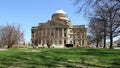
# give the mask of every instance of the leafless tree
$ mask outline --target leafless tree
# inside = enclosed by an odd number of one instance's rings
[[[81,2],[83,1],[81,0],[76,0],[76,3],[75,4],[83,3],[84,4],[80,5],[80,7],[78,11],[79,12],[81,12],[81,10],[85,10],[86,13],[90,14],[92,11],[95,16],[96,19],[96,13],[97,15],[97,19],[99,16],[99,19],[104,22],[104,28],[103,26],[104,30],[104,48],[106,46],[105,42],[106,38],[105,38],[107,34],[110,38],[110,49],[114,47],[112,46],[113,42],[113,38],[119,35],[120,33],[120,20],[119,22],[120,16],[120,6],[119,8],[120,4],[120,0],[89,0]],[[97,13],[96,11],[97,8]],[[93,19],[92,17],[91,19]]]
[[[89,34],[88,36],[87,34],[87,44],[90,45],[93,43],[95,43],[95,36],[94,38],[93,34]]]
[[[74,3],[75,6],[78,6],[77,13],[81,13],[79,12],[84,11],[86,15],[87,14],[89,14],[93,9],[94,11],[94,7],[95,7],[100,3],[104,1],[107,1],[108,3],[112,1],[115,1],[116,3],[120,3],[120,0],[75,0]]]
[[[7,45],[9,49],[10,47],[11,49],[12,45],[20,43],[22,41],[24,41],[24,32],[21,32],[20,26],[11,25],[7,24],[6,26],[2,26],[0,29],[0,40],[2,45]]]
[[[106,0],[105,3],[103,0],[102,5],[97,6],[97,12],[94,12],[97,14],[95,14],[97,18],[101,19],[97,21],[101,21],[104,22],[104,26],[103,24],[104,28],[103,31],[104,29],[104,38],[105,40],[105,35],[108,35],[110,38],[110,49],[114,47],[112,46],[113,42],[113,38],[119,35],[120,35],[120,26],[119,25],[120,21],[117,20],[120,18],[120,6],[119,8],[120,4],[120,3],[119,3],[115,1],[109,1],[109,4]],[[103,28],[99,29],[100,30]],[[104,46],[105,48],[105,43]]]
[[[119,8],[120,4],[120,3],[112,2],[111,1],[109,5],[108,3],[106,7],[109,9],[107,9],[108,13],[108,17],[107,21],[108,23],[108,27],[107,32],[108,30],[108,35],[110,38],[110,49],[114,47],[112,45],[113,43],[113,38],[119,35],[120,35],[120,26],[119,25],[120,21],[117,20],[120,19],[120,6]]]
[[[90,29],[90,33],[91,33],[94,41],[96,41],[96,47],[98,47],[99,41],[100,43],[103,38],[103,30],[101,29],[103,24],[99,21],[98,20],[100,19],[94,18],[92,19],[91,20],[89,24]]]
[[[99,27],[101,26],[102,27],[98,29],[101,31],[102,31],[103,35],[104,39],[103,37],[104,43],[104,48],[106,48],[106,42],[107,30],[106,31],[107,27],[107,23],[108,13],[106,10],[108,8],[104,7],[107,5],[103,4],[105,5],[101,5],[97,4],[96,9],[95,8],[93,15],[92,13],[90,19],[97,19],[96,22],[98,22],[98,26],[96,27],[100,26]],[[99,23],[100,21],[100,25]],[[93,28],[93,30],[94,30],[94,29]]]

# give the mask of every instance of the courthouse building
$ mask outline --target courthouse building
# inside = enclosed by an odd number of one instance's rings
[[[71,22],[66,13],[66,11],[65,13],[62,9],[58,9],[52,16],[51,19],[46,22],[42,23],[39,23],[38,26],[36,26],[32,27],[31,31],[32,35],[31,41],[32,39],[32,44],[38,45],[41,46],[45,46],[47,45],[57,47],[64,47],[66,43],[67,44],[73,44],[75,46],[79,46],[83,47],[87,46],[87,34],[86,36],[87,28],[86,29],[85,25],[71,25]]]

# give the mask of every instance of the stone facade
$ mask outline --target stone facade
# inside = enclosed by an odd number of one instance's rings
[[[33,44],[41,46],[47,46],[47,45],[55,47],[64,47],[66,43],[67,44],[71,44],[84,47],[87,46],[87,35],[86,37],[87,27],[86,29],[85,25],[71,25],[71,22],[66,13],[61,9],[58,10],[52,15],[51,20],[46,21],[48,22],[43,23],[39,23],[38,26],[32,27],[31,31],[32,35],[32,38],[31,39]]]

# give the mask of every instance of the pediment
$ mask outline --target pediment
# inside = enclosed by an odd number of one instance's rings
[[[55,22],[50,22],[52,21],[46,23],[41,27],[44,28],[58,28],[56,27],[62,28],[69,27],[63,23]]]

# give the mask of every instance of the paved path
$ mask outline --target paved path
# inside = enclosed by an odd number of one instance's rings
[[[116,47],[113,49],[120,49],[120,47]]]
[[[4,49],[0,48],[0,51],[7,50],[9,49]]]

